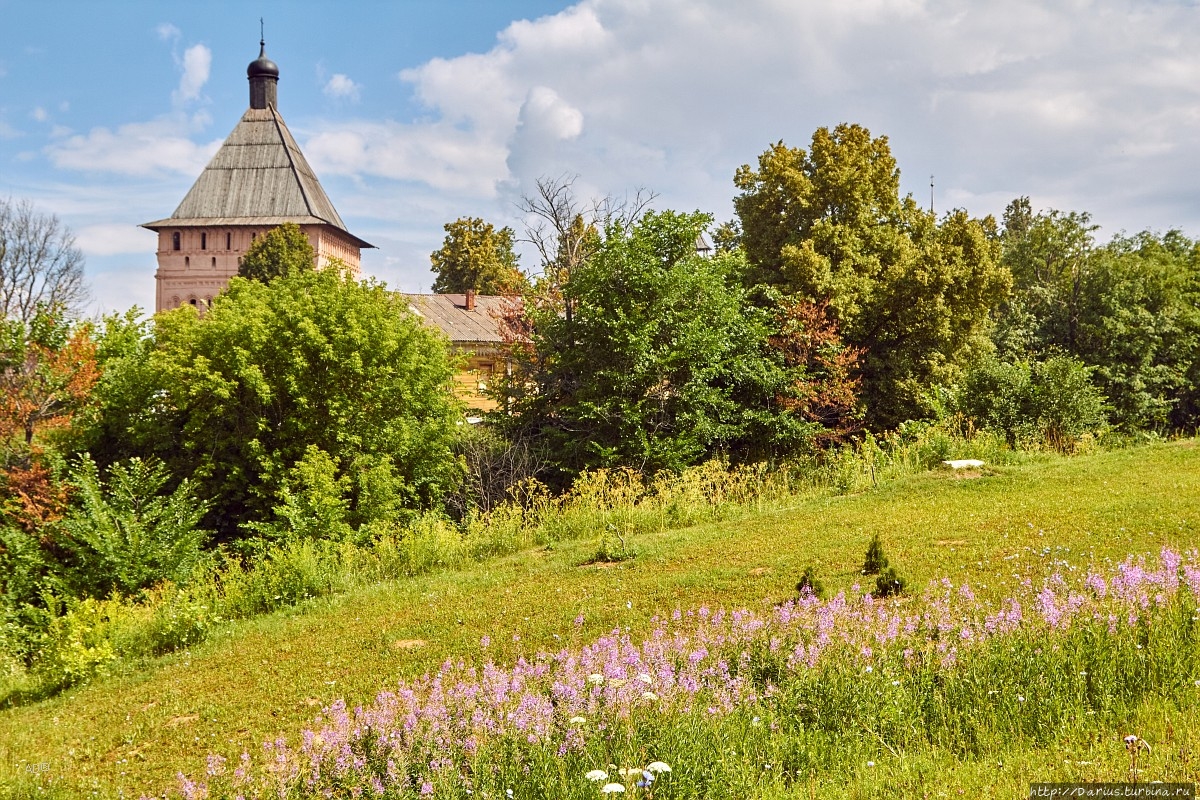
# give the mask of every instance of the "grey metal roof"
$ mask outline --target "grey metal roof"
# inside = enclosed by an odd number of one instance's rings
[[[223,225],[274,225],[290,222],[301,224],[328,224],[348,234],[363,247],[372,246],[350,234],[276,109],[270,107],[263,109],[249,108],[199,177],[170,218],[144,224],[148,228]]]
[[[454,343],[502,343],[507,341],[501,332],[500,319],[522,300],[516,297],[476,295],[475,310],[467,311],[465,294],[401,294],[409,305],[409,309],[415,313],[427,324],[441,331]]]

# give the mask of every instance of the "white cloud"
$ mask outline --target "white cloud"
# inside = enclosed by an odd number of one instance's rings
[[[506,174],[504,162],[506,150],[503,146],[469,131],[464,131],[449,124],[405,125],[357,120],[331,126],[307,139],[302,147],[317,174],[356,175],[368,174],[402,181],[417,181],[443,191],[480,196],[494,195],[496,185]]]
[[[154,234],[131,224],[102,223],[84,226],[75,231],[76,243],[87,257],[106,256],[125,254],[145,254],[154,250]]]
[[[423,151],[423,158],[446,160],[403,171],[410,181],[426,175],[489,195],[528,191],[536,177],[573,171],[604,192],[642,186],[664,189],[663,203],[729,214],[733,171],[779,139],[804,147],[815,128],[856,121],[889,138],[907,182],[918,193],[932,171],[945,197],[978,198],[980,214],[1002,210],[1001,196],[1042,195],[1103,214],[1121,207],[1132,210],[1123,226],[1147,225],[1140,196],[1154,189],[1196,197],[1180,176],[1200,172],[1200,55],[1200,17],[1191,6],[1166,3],[1130,6],[1127,0],[1084,0],[1064,5],[1021,0],[1005,5],[964,4],[950,0],[857,0],[841,3],[697,0],[585,0],[555,15],[511,24],[488,52],[435,59],[400,74],[433,116],[411,124],[389,124],[388,139],[412,148],[432,131],[453,130],[460,144],[486,148],[487,158],[465,158],[457,147]],[[340,163],[349,174],[387,176],[368,157]]]
[[[48,120],[49,116],[45,109],[39,105],[33,109],[30,113],[31,118],[38,122],[44,122]]]
[[[102,127],[94,128],[86,134],[69,136],[46,147],[45,152],[57,168],[91,172],[105,172],[133,176],[143,176],[174,173],[194,176],[200,172],[221,144],[221,140],[200,144],[193,142],[189,135],[193,133],[186,121],[173,115],[149,122],[124,124],[114,130]]]
[[[180,62],[183,71],[178,88],[173,95],[174,102],[181,104],[197,99],[210,74],[212,58],[211,50],[203,44],[196,44],[186,49]]]
[[[326,96],[337,99],[347,99],[357,103],[360,96],[360,85],[344,74],[338,73],[332,76],[325,84],[323,91]]]
[[[176,42],[181,36],[181,32],[178,27],[171,23],[161,23],[155,27],[155,31],[160,40],[170,42]]]
[[[24,134],[3,120],[0,120],[0,139],[13,139],[18,138]]]

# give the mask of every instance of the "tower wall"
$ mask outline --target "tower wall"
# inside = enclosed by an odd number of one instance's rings
[[[241,258],[257,237],[267,234],[274,226],[215,226],[211,227],[184,227],[159,230],[156,281],[156,312],[188,304],[204,309],[238,272]],[[348,267],[349,274],[357,278],[361,271],[360,249],[352,239],[332,226],[302,225],[301,227],[316,255],[316,269],[324,269],[335,257]],[[179,248],[174,247],[176,234],[179,238]]]

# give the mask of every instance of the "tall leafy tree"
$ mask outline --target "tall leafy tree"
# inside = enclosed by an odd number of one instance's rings
[[[314,270],[315,265],[315,252],[307,237],[296,223],[288,222],[268,232],[254,241],[239,261],[238,276],[266,283],[281,276]]]
[[[1027,198],[1017,198],[1006,210],[1003,235],[1004,259],[1015,277],[1014,294],[999,318],[994,337],[1005,358],[1042,360],[1066,352],[1091,367],[1092,378],[1107,398],[1114,423],[1127,429],[1194,427],[1200,419],[1198,406],[1200,343],[1200,244],[1176,231],[1117,236],[1103,246],[1095,241],[1095,227],[1087,213],[1051,211],[1033,212]]]
[[[333,465],[329,485],[337,487],[348,510],[347,523],[356,527],[434,502],[456,480],[458,468],[450,450],[459,415],[451,390],[452,371],[443,344],[410,315],[399,297],[378,284],[354,282],[330,270],[284,274],[267,284],[235,278],[201,319],[190,306],[157,315],[146,357],[114,359],[112,368],[126,370],[138,380],[114,380],[110,419],[96,449],[114,456],[159,456],[177,478],[191,477],[198,497],[213,504],[204,524],[225,540],[245,535],[244,524],[272,522],[292,491],[300,462]]]
[[[431,254],[432,269],[437,275],[432,290],[437,293],[460,293],[472,290],[489,295],[516,295],[527,287],[527,280],[519,268],[517,256],[514,251],[514,232],[508,227],[499,229],[479,218],[464,217],[445,225],[446,236],[442,247]]]
[[[568,318],[559,302],[527,303],[529,341],[506,388],[510,414],[497,420],[519,438],[537,440],[564,480],[589,467],[629,466],[646,472],[681,468],[717,453],[749,458],[798,447],[809,440],[817,426],[789,409],[779,398],[790,390],[792,375],[766,341],[772,330],[770,312],[750,305],[738,279],[745,266],[739,254],[725,254],[709,259],[695,255],[696,234],[710,221],[706,214],[648,213],[628,229],[613,223],[590,258],[576,265],[561,286],[562,299],[575,310]]]
[[[1009,292],[1009,273],[998,263],[999,253],[992,221],[972,219],[959,210],[946,216],[940,224],[909,197],[899,194],[899,172],[886,137],[874,137],[862,126],[845,124],[815,131],[808,151],[776,143],[759,157],[757,168],[746,165],[737,170],[736,224],[726,228],[724,238],[737,241],[750,263],[747,282],[772,285],[790,296],[826,306],[847,345],[861,349],[862,392],[870,425],[883,429],[928,412],[924,398],[934,384],[950,382],[979,349],[987,347],[988,314]]]
[[[1019,356],[1044,352],[1050,346],[1073,354],[1078,352],[1079,329],[1093,254],[1096,248],[1095,233],[1098,228],[1087,213],[1050,211],[1034,214],[1027,197],[1016,199],[1006,208],[1001,236],[1002,262],[1013,275],[1013,292],[995,333],[1002,352]]]

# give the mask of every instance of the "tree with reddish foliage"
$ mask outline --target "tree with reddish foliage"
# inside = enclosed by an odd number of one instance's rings
[[[5,320],[0,331],[0,499],[0,515],[28,532],[60,517],[66,502],[65,488],[56,483],[51,469],[44,456],[46,434],[68,427],[78,410],[85,405],[99,376],[95,345],[89,325],[74,326],[63,320],[55,310],[43,310],[28,323],[16,320]]]
[[[815,436],[818,442],[825,444],[842,441],[862,428],[859,394],[861,383],[857,370],[863,350],[846,345],[839,335],[836,322],[832,319],[827,305],[793,298],[781,302],[776,315],[777,332],[769,338],[769,343],[781,356],[785,365],[795,377],[787,393],[781,395],[777,400],[783,407],[820,426]]]

